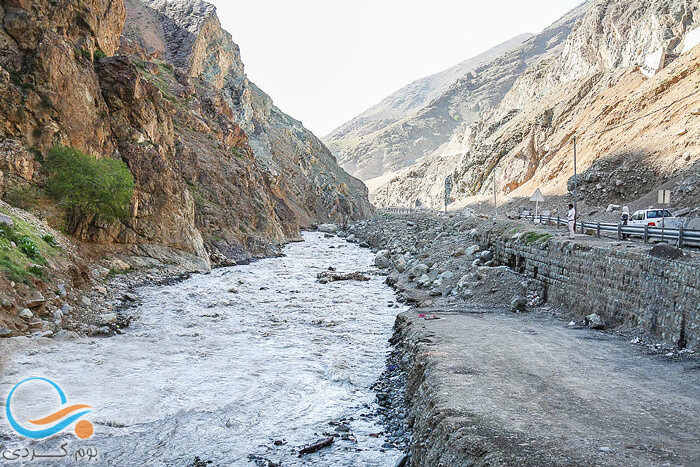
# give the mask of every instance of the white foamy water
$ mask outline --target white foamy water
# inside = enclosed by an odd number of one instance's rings
[[[383,284],[384,277],[372,275],[369,282],[344,281],[320,285],[315,275],[333,265],[339,272],[372,271],[373,253],[319,233],[306,233],[304,242],[286,246],[286,257],[263,260],[250,265],[221,269],[168,286],[138,289],[140,304],[129,312],[138,317],[125,334],[107,339],[51,340],[7,339],[0,341],[0,349],[8,359],[0,384],[0,398],[4,401],[12,386],[33,375],[48,378],[61,385],[70,403],[86,403],[95,408],[86,418],[94,424],[95,434],[87,441],[79,441],[69,428],[49,441],[36,442],[33,446],[48,449],[69,441],[70,449],[93,446],[99,450],[99,463],[117,465],[189,465],[196,457],[220,465],[267,465],[267,460],[289,465],[392,465],[401,453],[392,449],[382,452],[383,439],[368,436],[381,430],[373,416],[374,394],[369,388],[383,370],[396,309],[387,305],[395,299],[392,290]],[[13,413],[29,417],[48,413],[44,406],[58,397],[46,385],[27,383],[12,401]],[[293,451],[335,430],[328,423],[346,417],[355,419],[348,423],[358,442],[337,439],[333,447],[299,458]],[[0,439],[7,448],[30,445],[14,433],[2,412],[0,416]]]

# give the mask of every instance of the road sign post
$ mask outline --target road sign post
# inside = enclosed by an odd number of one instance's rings
[[[536,207],[535,218],[536,219],[538,215],[538,206],[539,202],[544,202],[545,200],[542,193],[540,189],[538,187],[535,192],[530,199],[530,201],[532,201],[536,203]]]

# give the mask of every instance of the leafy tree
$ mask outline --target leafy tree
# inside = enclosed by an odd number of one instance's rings
[[[64,205],[71,220],[76,221],[93,216],[97,221],[112,222],[118,219],[128,218],[130,214],[130,205],[135,185],[131,172],[123,161],[109,158],[99,159],[89,156],[74,148],[62,146],[56,146],[50,150],[43,167],[48,176],[47,185],[47,193]]]

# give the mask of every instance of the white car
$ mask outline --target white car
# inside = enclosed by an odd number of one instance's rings
[[[676,225],[676,220],[671,212],[665,209],[649,209],[647,210],[640,210],[633,213],[628,221],[628,225],[643,226],[647,225],[651,227],[662,227],[662,223],[665,223],[664,227],[671,227]]]

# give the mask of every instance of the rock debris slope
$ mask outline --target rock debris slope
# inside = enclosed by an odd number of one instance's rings
[[[685,35],[700,24],[700,2],[684,0],[598,0],[583,5],[585,13],[576,23],[560,51],[548,58],[528,67],[516,81],[498,106],[471,125],[463,126],[445,147],[408,169],[379,189],[376,198],[378,205],[413,205],[417,202],[439,208],[444,203],[444,180],[448,175],[454,179],[453,201],[466,201],[470,196],[490,194],[496,172],[498,192],[511,196],[529,196],[540,186],[546,194],[564,194],[573,171],[573,135],[578,137],[579,170],[597,174],[596,166],[612,160],[625,165],[612,185],[592,184],[587,189],[604,192],[606,202],[628,202],[645,196],[648,191],[670,180],[676,180],[671,188],[683,193],[697,171],[700,137],[699,47],[682,54]],[[639,71],[650,54],[661,49],[666,53],[665,67],[649,79]]]

